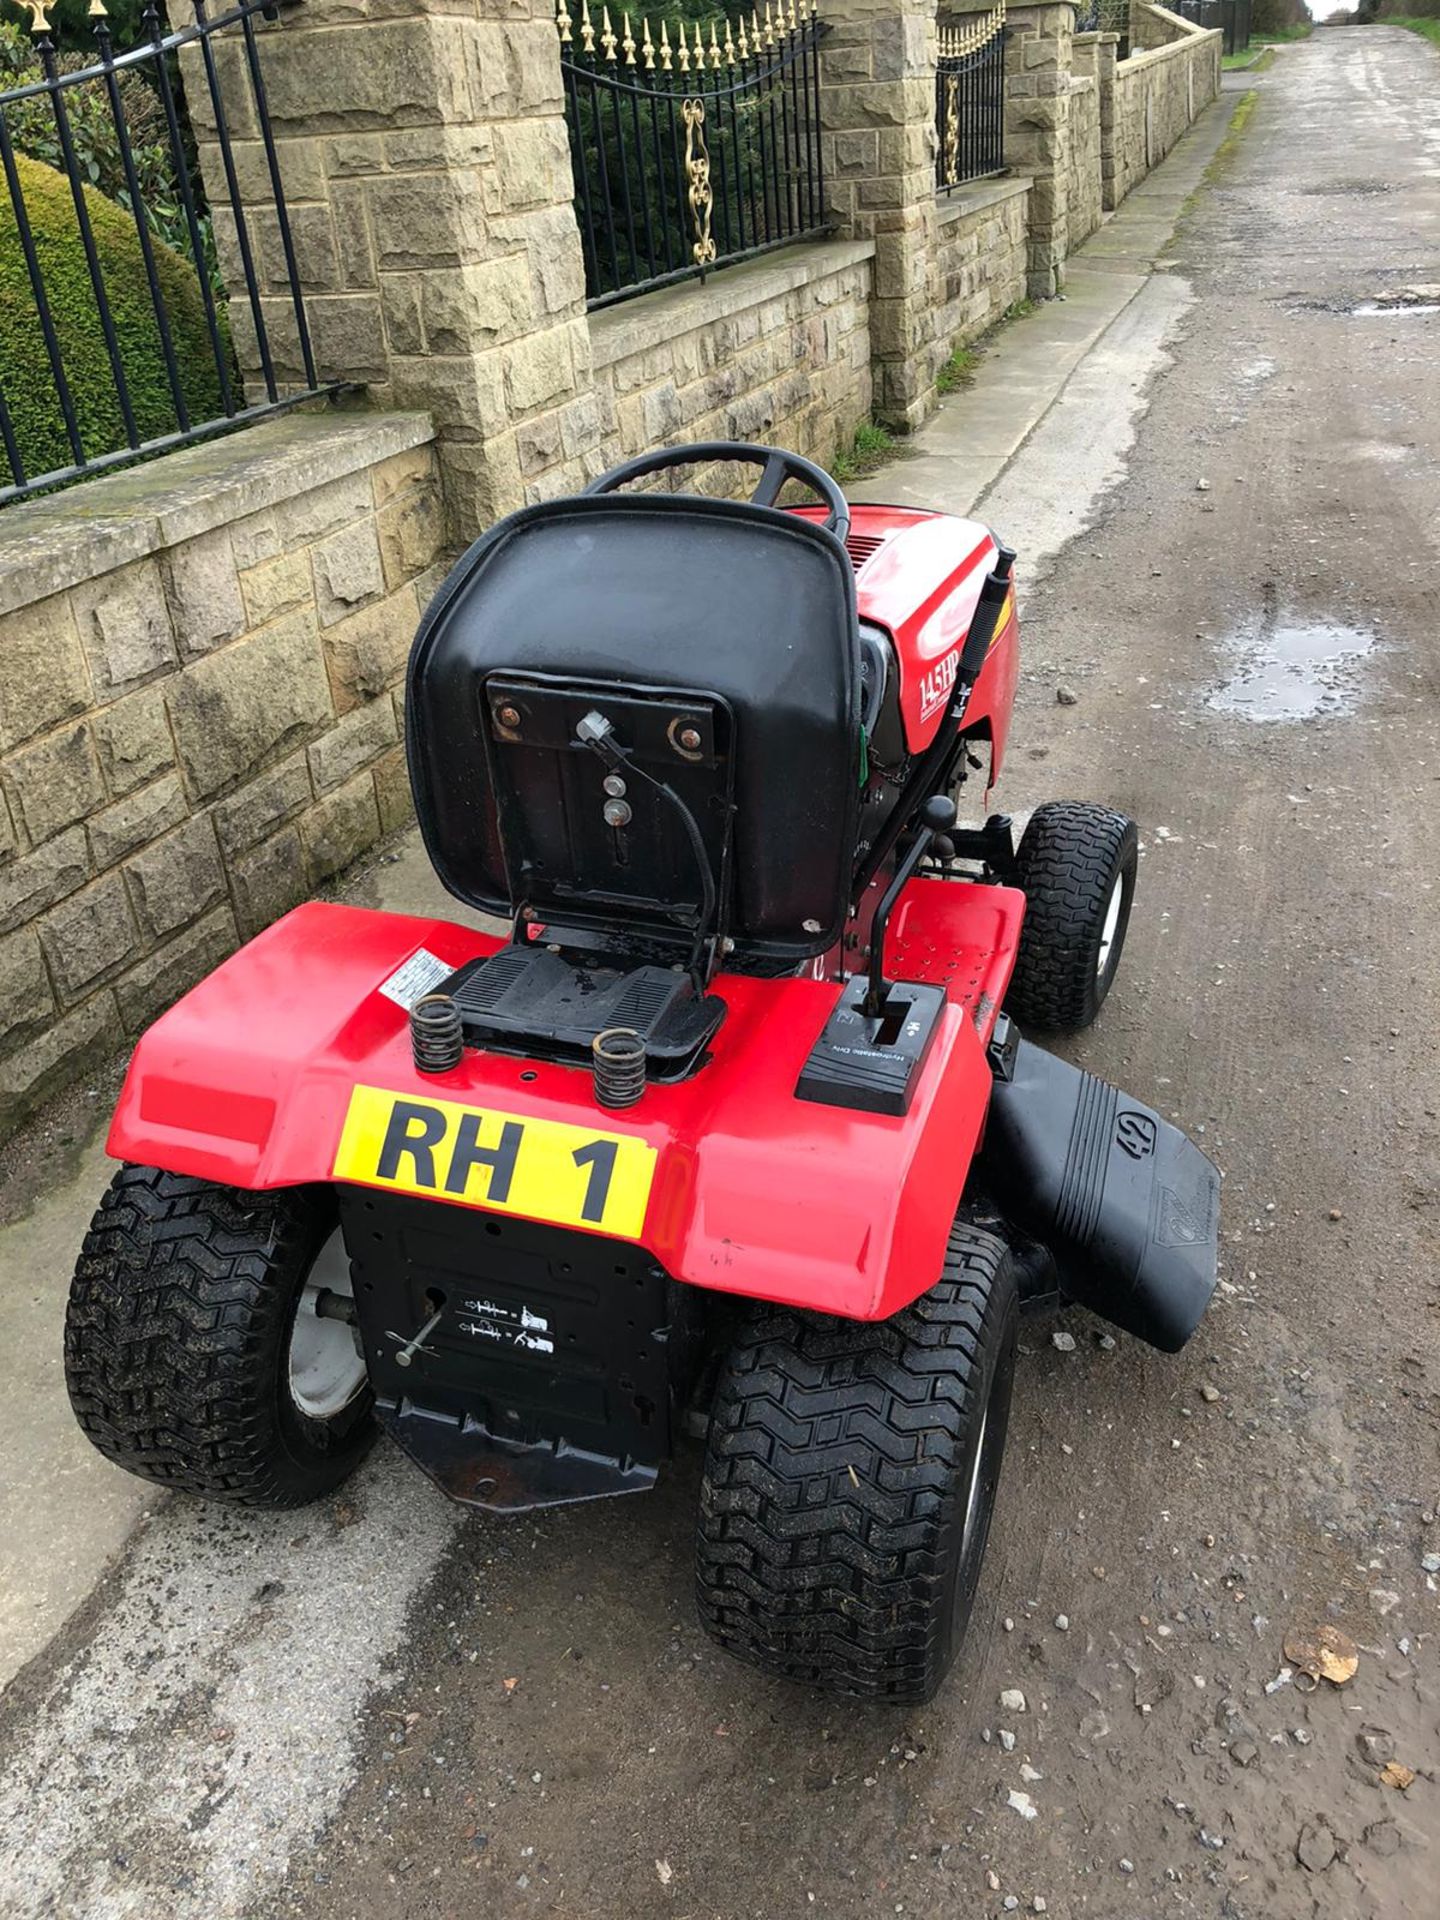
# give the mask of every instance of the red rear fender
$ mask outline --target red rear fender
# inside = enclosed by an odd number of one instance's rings
[[[626,1156],[654,1169],[627,1229],[677,1280],[856,1318],[888,1317],[933,1283],[987,1107],[991,1080],[983,1048],[1012,968],[1023,896],[1003,889],[919,880],[908,888],[892,920],[891,957],[895,973],[944,985],[948,999],[909,1114],[885,1117],[796,1100],[795,1080],[839,993],[836,982],[721,975],[715,986],[728,1008],[708,1065],[685,1083],[648,1089],[638,1106],[617,1116],[596,1107],[586,1071],[469,1050],[456,1071],[431,1078],[413,1068],[405,1010],[381,988],[422,952],[451,968],[497,947],[496,939],[450,923],[320,904],[299,908],[232,957],[163,1016],[138,1043],[108,1140],[111,1155],[252,1189],[331,1181],[356,1088],[375,1089],[373,1106],[405,1102],[519,1124],[547,1121],[650,1148]],[[369,1164],[347,1145],[344,1177],[365,1182]],[[486,1205],[483,1175],[478,1196],[435,1203]]]

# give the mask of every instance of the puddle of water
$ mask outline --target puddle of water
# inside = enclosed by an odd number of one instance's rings
[[[1258,722],[1296,721],[1343,714],[1353,710],[1358,694],[1354,667],[1375,645],[1372,633],[1329,623],[1276,624],[1255,640],[1237,639],[1233,644],[1235,671],[1222,687],[1210,695],[1207,704],[1213,709]]]
[[[1402,444],[1365,441],[1352,442],[1348,450],[1354,459],[1385,463],[1397,463],[1405,460],[1412,449]]]
[[[1440,302],[1403,304],[1382,303],[1370,301],[1359,304],[1350,310],[1352,317],[1363,317],[1384,316],[1393,318],[1432,314],[1440,312]]]
[[[1328,182],[1313,183],[1297,190],[1301,195],[1318,197],[1339,195],[1352,196],[1364,196],[1388,193],[1392,190],[1392,183],[1384,180],[1347,178]]]

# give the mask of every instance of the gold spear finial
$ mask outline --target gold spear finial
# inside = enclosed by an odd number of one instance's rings
[[[633,35],[629,13],[622,13],[623,33],[622,47],[625,55],[625,63],[627,67],[635,68],[636,64],[635,54],[637,44]]]
[[[775,42],[775,34],[771,6],[771,0],[766,0],[766,7],[764,21],[765,46],[768,50],[773,49]]]
[[[643,63],[646,70],[655,71],[655,47],[647,15],[642,20],[642,49]]]
[[[743,14],[740,20],[740,30],[738,46],[739,57],[742,63],[748,59],[750,51],[746,25]]]
[[[582,0],[581,17],[581,37],[583,50],[587,53],[593,55],[595,47],[595,34],[590,15],[588,0]]]
[[[669,41],[667,24],[662,17],[661,41],[660,46],[662,71],[672,71],[671,45]]]
[[[108,11],[103,0],[90,0],[87,12],[89,17],[93,19],[103,19],[108,18]]]
[[[32,17],[29,32],[34,38],[49,32],[51,24],[48,17],[50,8],[55,0],[19,0],[19,4],[27,7]]]
[[[726,17],[726,39],[724,45],[724,56],[727,67],[733,69],[736,63],[736,47],[728,17]]]
[[[568,45],[572,43],[571,24],[571,18],[566,5],[566,0],[557,0],[557,9],[555,17],[555,22],[561,45]]]
[[[722,64],[722,54],[718,38],[717,25],[712,21],[710,45],[709,50],[710,66],[712,70],[718,70]]]
[[[608,63],[616,64],[617,37],[612,26],[607,4],[602,6],[602,30],[600,38],[605,57]]]

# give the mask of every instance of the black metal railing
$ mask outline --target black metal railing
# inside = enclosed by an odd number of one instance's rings
[[[193,0],[195,23],[171,32],[154,0],[141,13],[143,39],[117,51],[102,0],[90,5],[96,58],[61,53],[47,17],[55,0],[21,0],[31,15],[29,50],[13,27],[6,28],[10,85],[0,101],[0,443],[11,479],[0,465],[0,505],[67,481],[206,438],[331,390],[318,380],[266,96],[256,16],[275,21],[278,0],[239,0],[211,19],[202,0]],[[203,138],[213,145],[224,192],[220,213],[232,302],[217,257],[215,222],[199,169],[178,56],[185,47],[199,54],[189,69]],[[248,397],[231,338],[231,313],[243,320],[258,374]],[[245,146],[246,174],[258,191],[242,195],[236,145]],[[287,373],[278,375],[276,343],[283,332]],[[216,60],[221,41],[228,79],[222,91]],[[232,131],[231,112],[244,115],[243,142]]]
[[[969,16],[962,22],[939,25],[936,82],[936,190],[944,192],[1003,170],[1005,27],[1005,4],[1002,0],[987,13]]]
[[[658,30],[622,11],[617,34],[607,5],[600,8],[597,27],[587,0],[573,14],[568,0],[559,0],[556,15],[588,304],[595,308],[717,269],[826,230],[820,136],[818,46],[827,29],[816,17],[814,0],[790,0],[739,20],[715,19],[708,27],[662,19]]]
[[[1080,0],[1076,7],[1073,32],[1077,35],[1094,32],[1117,34],[1119,41],[1118,58],[1125,59],[1129,50],[1130,0]]]
[[[1252,0],[1165,0],[1171,10],[1198,27],[1223,32],[1223,50],[1228,56],[1245,51],[1250,43],[1252,24]]]
[[[1128,38],[1130,0],[1079,0],[1075,10],[1074,33],[1100,32],[1117,33],[1123,38]]]

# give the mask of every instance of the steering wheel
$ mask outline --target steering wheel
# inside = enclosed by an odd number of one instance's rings
[[[823,526],[843,542],[849,530],[851,511],[835,480],[816,464],[792,452],[756,443],[717,441],[680,445],[643,455],[611,469],[582,489],[585,496],[613,493],[639,479],[673,467],[722,461],[738,462],[762,467],[761,477],[750,497],[750,503],[773,508],[786,482],[799,481],[820,498],[827,510]]]

